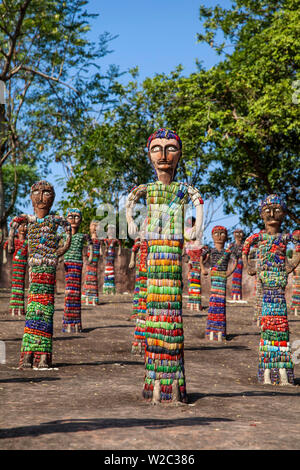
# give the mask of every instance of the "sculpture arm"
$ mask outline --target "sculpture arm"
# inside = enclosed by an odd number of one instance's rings
[[[231,270],[227,271],[226,276],[226,278],[230,277],[236,268],[237,266],[238,260],[236,257],[235,260],[233,264],[233,266]]]
[[[66,238],[64,242],[63,246],[58,248],[56,253],[58,258],[67,252],[70,247],[71,241],[72,236],[71,225],[65,218],[61,217],[55,216],[55,222],[59,225],[63,227],[66,235]]]
[[[200,241],[202,240],[203,230],[203,201],[201,196],[198,190],[192,186],[188,186],[188,193],[191,200],[196,209],[196,221],[195,225],[192,229],[190,238],[195,239]]]
[[[128,196],[126,203],[126,218],[128,227],[128,231],[129,235],[133,238],[137,234],[138,230],[133,218],[133,211],[136,204],[141,198],[146,196],[147,190],[147,186],[145,185],[141,185],[133,189]]]
[[[296,249],[295,258],[293,259],[293,263],[289,264],[290,263],[286,263],[287,274],[288,274],[294,271],[298,266],[300,262],[300,231],[298,230],[297,230],[292,234],[291,241],[296,245]]]
[[[22,214],[19,216],[14,217],[10,225],[10,229],[8,238],[7,242],[8,242],[7,248],[9,253],[13,253],[14,251],[14,240],[16,232],[18,228],[22,223],[26,223],[27,224],[30,220],[29,216],[25,214]]]
[[[249,255],[251,246],[258,243],[260,239],[260,234],[256,234],[249,236],[245,241],[242,252],[242,258],[245,268],[250,276],[252,276],[256,275],[257,271],[257,270],[250,266],[249,259]]]

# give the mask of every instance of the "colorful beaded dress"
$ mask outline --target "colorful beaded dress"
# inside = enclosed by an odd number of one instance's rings
[[[138,275],[138,290],[137,305],[135,310],[136,314],[136,323],[134,335],[134,339],[132,343],[132,354],[139,354],[144,351],[145,345],[146,325],[147,303],[147,264],[148,248],[148,244],[146,240],[139,241],[139,252]]]
[[[209,304],[208,315],[205,334],[207,339],[219,341],[226,338],[226,289],[227,279],[226,275],[230,257],[236,257],[235,253],[229,248],[220,251],[215,248],[209,248],[211,268],[211,286]]]
[[[14,251],[12,259],[12,281],[10,302],[9,306],[10,312],[13,316],[17,314],[21,316],[21,315],[25,315],[25,280],[26,270],[28,251],[28,239],[21,241],[15,236],[14,243]],[[4,249],[6,249],[8,244],[8,240],[4,244]]]
[[[115,281],[115,273],[114,269],[115,253],[115,248],[118,244],[119,247],[121,244],[120,240],[107,238],[108,239],[104,239],[104,244],[106,248],[105,264],[104,275],[103,294],[116,294]]]
[[[140,254],[140,240],[138,237],[135,241],[131,251],[135,254],[136,258],[135,259],[136,272],[135,279],[135,284],[133,298],[132,310],[132,314],[131,318],[136,318],[138,309],[139,297],[139,274]]]
[[[24,333],[21,347],[20,366],[21,369],[26,362],[26,366],[37,366],[41,363],[47,367],[51,367],[52,363],[52,348],[53,326],[54,304],[54,294],[56,277],[57,255],[58,245],[60,238],[57,234],[57,230],[59,226],[63,226],[67,232],[71,230],[70,224],[63,218],[53,215],[48,215],[43,218],[38,218],[35,216],[22,215],[13,219],[13,223],[27,223],[28,227],[28,253],[29,275],[29,291]]]
[[[298,264],[298,267],[293,271],[292,276],[292,293],[291,304],[290,308],[297,316],[300,311],[300,267]]]
[[[70,248],[64,255],[65,279],[65,295],[64,310],[62,332],[79,332],[82,330],[81,311],[81,282],[83,262],[83,255],[82,253],[84,244],[91,244],[90,236],[82,233],[76,233],[72,235]]]
[[[138,199],[137,194],[146,196],[147,202],[147,220],[146,237],[148,242],[147,299],[145,362],[145,374],[143,396],[148,399],[166,402],[175,401],[187,401],[184,365],[184,342],[182,312],[182,250],[183,246],[182,221],[182,210],[189,197],[189,189],[193,190],[193,201],[195,205],[204,204],[198,193],[186,184],[176,182],[166,185],[158,181],[145,185],[141,185],[133,190],[129,196],[129,201]]]
[[[242,252],[243,244],[239,245],[235,243],[230,246],[230,249],[235,253],[237,260],[237,265],[232,275],[232,277],[231,296],[232,300],[242,300],[242,279],[243,267]]]
[[[99,298],[98,275],[98,264],[100,256],[100,252],[101,242],[99,239],[91,237],[91,240],[93,248],[93,252],[92,261],[86,265],[85,282],[84,282],[82,298],[82,303],[89,305],[95,305],[99,304]],[[90,253],[88,249],[87,255],[89,258]]]
[[[202,310],[201,299],[201,276],[200,257],[202,254],[202,248],[197,248],[189,244],[186,249],[186,252],[189,258],[188,286],[188,297],[187,308],[191,310]]]
[[[286,248],[288,243],[292,242],[297,245],[297,253],[300,249],[300,245],[298,240],[294,239],[291,234],[282,234],[272,235],[265,233],[259,233],[251,236],[246,239],[243,250],[244,255],[248,255],[250,248],[253,244],[257,244],[259,253],[258,260],[257,275],[262,284],[263,293],[261,319],[261,336],[259,350],[259,357],[258,380],[261,383],[282,384],[289,383],[294,384],[294,375],[289,338],[289,329],[285,296],[285,290],[288,278],[285,264],[286,258]]]

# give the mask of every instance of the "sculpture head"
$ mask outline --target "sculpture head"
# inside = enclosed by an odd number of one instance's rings
[[[238,245],[242,244],[243,240],[245,235],[243,230],[241,229],[235,229],[233,233],[235,241]]]
[[[90,234],[92,238],[97,238],[97,231],[98,221],[94,220],[93,219],[90,223],[89,230],[90,230]]]
[[[282,223],[286,215],[286,206],[285,201],[276,194],[273,194],[268,196],[261,202],[260,207],[260,215],[263,220],[265,225],[265,229],[268,234],[275,234],[279,232]]]
[[[51,208],[55,198],[55,192],[53,187],[48,181],[41,180],[31,186],[30,195],[35,214],[39,218],[43,218],[49,214]]]
[[[66,215],[67,220],[71,225],[72,233],[73,235],[78,232],[78,230],[82,220],[82,215],[81,211],[77,208],[71,208],[67,210]]]
[[[212,230],[212,236],[215,246],[221,248],[219,247],[223,248],[225,244],[228,239],[227,229],[225,227],[221,226],[214,226]]]
[[[147,144],[149,158],[157,174],[159,181],[165,184],[169,184],[173,181],[178,163],[182,153],[182,143],[180,138],[175,132],[165,128],[161,128],[153,133],[148,139]]]

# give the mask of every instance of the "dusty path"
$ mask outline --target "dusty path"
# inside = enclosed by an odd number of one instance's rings
[[[96,307],[83,307],[83,332],[77,335],[61,333],[63,295],[57,295],[56,302],[54,341],[54,369],[41,371],[19,371],[17,367],[24,322],[8,315],[6,311],[9,296],[8,291],[1,290],[0,299],[1,340],[6,342],[6,364],[0,364],[0,394],[1,400],[0,449],[144,449],[152,450],[225,449],[300,449],[299,403],[300,385],[279,387],[257,385],[256,380],[259,335],[257,327],[252,321],[252,306],[227,306],[227,315],[229,340],[220,345],[206,342],[204,333],[207,309],[200,314],[184,309],[185,355],[187,386],[190,403],[182,406],[164,405],[153,406],[145,403],[141,397],[144,371],[142,358],[130,355],[130,345],[135,324],[128,319],[131,313],[131,295],[101,296],[102,304]],[[290,316],[291,341],[300,340],[300,317]],[[296,364],[295,371],[298,385],[300,383],[300,365]]]

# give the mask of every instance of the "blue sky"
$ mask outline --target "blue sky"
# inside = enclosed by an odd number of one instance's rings
[[[197,43],[197,33],[201,33],[201,24],[199,20],[199,8],[202,0],[112,0],[108,1],[90,0],[87,7],[89,13],[95,13],[99,16],[91,21],[90,39],[97,43],[99,35],[107,31],[113,36],[119,36],[111,42],[112,53],[103,58],[100,63],[104,70],[109,64],[117,64],[123,72],[138,65],[141,80],[160,72],[169,73],[180,64],[184,67],[183,74],[188,75],[196,70],[196,59],[202,62],[206,68],[210,68],[220,59],[208,45]],[[207,242],[211,240],[210,232],[213,225],[221,224],[229,228],[238,223],[238,216],[225,216],[221,206],[215,214],[212,222],[205,233]],[[57,194],[56,201],[58,202],[63,196],[61,189],[57,185],[56,180],[57,176],[62,174],[62,166],[54,163],[51,168],[52,174],[47,178],[55,185]],[[214,6],[221,3],[222,7],[230,6],[231,2],[227,0],[221,2],[205,0],[205,7]],[[221,201],[216,201],[215,207],[219,206]],[[124,75],[123,81],[127,80],[128,75]]]

